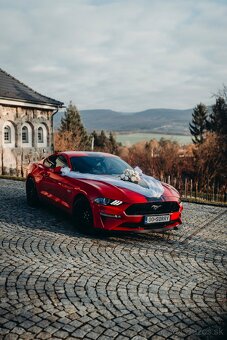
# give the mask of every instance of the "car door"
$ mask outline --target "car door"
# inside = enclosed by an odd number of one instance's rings
[[[55,189],[54,187],[54,183],[50,175],[53,171],[54,166],[55,168],[57,155],[52,155],[45,159],[44,158],[43,164],[40,165],[40,174],[41,178],[40,183],[40,194],[46,199],[51,200],[49,201],[54,201],[54,193]]]
[[[73,194],[73,186],[69,178],[62,176],[61,171],[60,173],[60,168],[65,166],[69,166],[66,158],[62,155],[58,155],[55,162],[55,166],[52,170],[51,168],[49,175],[49,179],[52,183],[52,192],[55,203],[66,209],[70,209],[70,205],[71,197]]]

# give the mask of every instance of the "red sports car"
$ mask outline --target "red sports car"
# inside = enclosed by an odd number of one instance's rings
[[[41,201],[48,201],[61,208],[72,215],[75,225],[82,230],[87,231],[98,229],[108,230],[129,231],[141,231],[148,230],[157,232],[167,230],[174,229],[181,224],[181,212],[183,208],[180,199],[180,195],[174,188],[167,184],[159,181],[152,177],[144,175],[139,168],[134,169],[119,157],[110,154],[98,152],[82,152],[68,151],[54,154],[37,163],[30,164],[26,185],[26,189],[27,201],[29,205],[35,206]]]

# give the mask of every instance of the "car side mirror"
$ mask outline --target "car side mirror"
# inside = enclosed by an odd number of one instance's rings
[[[58,166],[52,169],[54,173],[59,174],[61,174],[61,171],[62,167],[60,166]]]

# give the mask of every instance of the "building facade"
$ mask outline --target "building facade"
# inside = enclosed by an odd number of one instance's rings
[[[62,102],[44,96],[36,92],[7,73],[0,68],[0,174],[15,176],[25,176],[27,167],[30,162],[37,161],[53,151],[53,115],[63,106]]]

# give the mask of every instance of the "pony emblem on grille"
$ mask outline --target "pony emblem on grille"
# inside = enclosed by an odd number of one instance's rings
[[[152,205],[151,208],[153,208],[155,210],[159,209],[161,206],[162,205]]]

